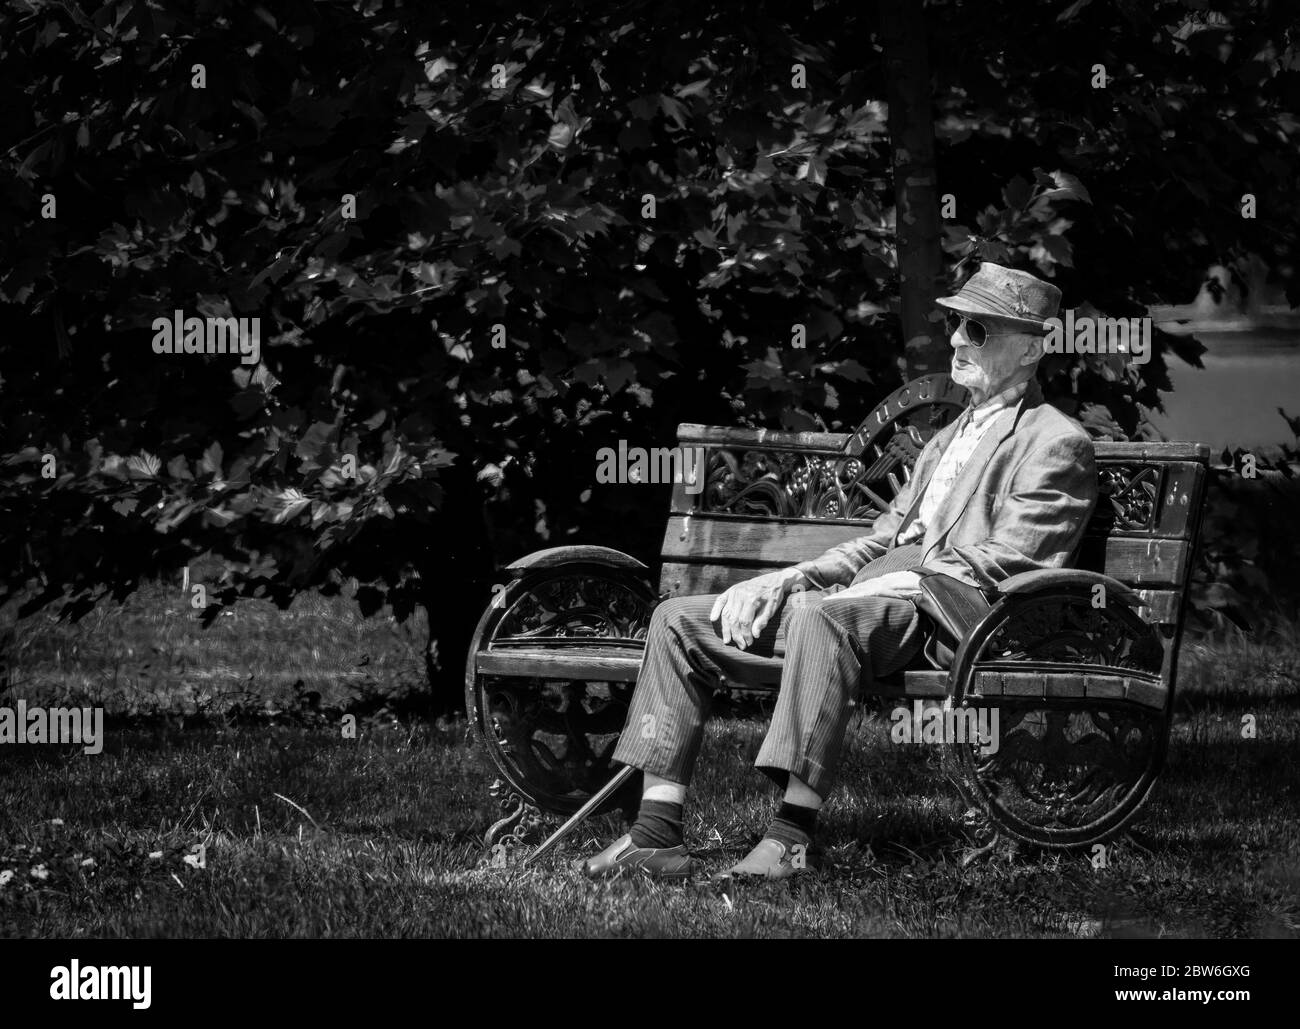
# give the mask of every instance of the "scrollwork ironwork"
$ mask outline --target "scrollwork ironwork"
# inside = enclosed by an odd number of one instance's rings
[[[525,844],[527,836],[541,825],[541,812],[501,779],[495,779],[489,788],[489,793],[497,802],[504,816],[492,824],[484,835],[484,849],[490,852],[498,843],[508,847],[518,847]]]
[[[562,680],[532,680],[488,677],[483,683],[481,704],[490,747],[494,747],[516,783],[525,783],[542,800],[585,798],[605,784],[610,776],[612,755],[625,721],[632,683],[602,683]]]
[[[1151,771],[1153,750],[1159,746],[1160,718],[1148,712],[1118,710],[1113,707],[1053,709],[1008,705],[1000,707],[1001,721],[998,751],[984,757],[972,746],[965,755],[967,785],[977,784],[997,810],[997,821],[1004,825],[1008,818],[1043,837],[1080,829],[1130,809],[1135,790]]]
[[[865,465],[856,457],[757,450],[710,449],[706,459],[706,483],[700,506],[701,511],[776,518],[809,518],[871,521],[878,515],[882,498],[864,482]]]
[[[705,487],[696,508],[702,512],[761,518],[810,519],[853,522],[869,525],[884,511],[906,482],[925,443],[960,412],[970,396],[943,373],[923,377],[905,385],[888,396],[846,440],[843,450],[814,451],[742,446],[706,448]]]
[[[1100,465],[1098,472],[1099,502],[1093,518],[1094,528],[1106,531],[1117,529],[1127,531],[1152,531],[1155,525],[1162,480],[1162,470],[1159,465],[1107,464]]]
[[[573,574],[550,579],[529,588],[514,601],[497,628],[494,639],[607,639],[627,642],[645,640],[653,605],[622,582],[580,574]]]
[[[871,523],[885,509],[907,479],[924,444],[924,435],[913,426],[903,426],[882,446],[858,456],[836,453],[813,454],[757,448],[710,448],[705,459],[705,485],[700,504],[700,511],[769,518],[804,518]]]
[[[1112,607],[1094,608],[1087,598],[1049,598],[1019,606],[991,636],[982,655],[983,660],[1011,661],[1034,660],[1105,666],[1159,673],[1163,660],[1163,649],[1155,630],[1136,617],[1124,618]]]

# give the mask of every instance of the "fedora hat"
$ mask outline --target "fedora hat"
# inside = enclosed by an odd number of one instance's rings
[[[939,298],[936,302],[939,306],[973,317],[985,316],[1030,332],[1047,332],[1046,320],[1057,316],[1062,293],[1059,288],[1028,273],[985,261],[954,295]]]

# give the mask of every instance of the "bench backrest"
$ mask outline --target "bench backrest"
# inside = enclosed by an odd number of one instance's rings
[[[715,593],[740,580],[813,557],[870,529],[875,509],[869,506],[871,483],[861,483],[862,461],[846,452],[847,434],[778,432],[684,424],[679,427],[679,446],[704,448],[704,488],[691,494],[686,483],[676,483],[661,553],[660,594],[672,595]],[[1209,446],[1195,443],[1095,443],[1100,495],[1075,566],[1102,572],[1139,591],[1147,608],[1143,615],[1168,639],[1178,638],[1209,471]]]

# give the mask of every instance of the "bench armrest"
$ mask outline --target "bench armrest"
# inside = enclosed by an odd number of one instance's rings
[[[647,566],[638,560],[620,551],[601,546],[572,545],[544,549],[533,552],[505,567],[516,579],[528,572],[552,568],[570,564],[594,564],[640,572],[648,572]]]
[[[997,591],[1002,594],[1011,594],[1031,592],[1065,586],[1089,587],[1101,583],[1106,589],[1107,594],[1116,596],[1135,607],[1143,605],[1143,601],[1139,594],[1128,586],[1109,576],[1100,573],[1078,569],[1061,568],[1057,569],[1040,569],[1013,575],[997,584]]]

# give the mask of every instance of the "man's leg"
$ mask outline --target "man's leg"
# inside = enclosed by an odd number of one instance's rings
[[[924,645],[924,635],[918,613],[912,602],[886,597],[841,598],[829,596],[795,610],[786,628],[787,640],[780,690],[772,721],[755,764],[786,790],[783,804],[759,845],[731,871],[738,874],[782,876],[793,870],[788,857],[797,845],[810,846],[819,809],[833,786],[848,721],[861,691],[869,691],[875,680],[904,668]]]
[[[892,674],[908,664],[924,644],[924,634],[917,609],[911,601],[888,597],[839,598],[833,595],[796,609],[789,623],[780,690],[772,721],[755,765],[782,786],[794,775],[824,800],[832,788],[848,721],[860,692],[869,691],[875,679]]]
[[[770,622],[747,651],[723,643],[709,616],[715,595],[672,598],[656,607],[647,635],[645,654],[624,729],[612,759],[642,769],[648,776],[683,785],[689,783],[700,748],[714,690],[724,678],[736,681],[778,683],[782,664],[774,654],[786,613]]]
[[[724,643],[709,617],[715,595],[672,598],[656,607],[647,635],[645,654],[624,729],[612,759],[644,770],[642,803],[629,834],[586,863],[587,874],[598,875],[633,861],[661,874],[684,873],[686,861],[682,829],[684,798],[700,749],[714,689],[724,678],[739,682],[776,684],[780,678],[781,660],[775,656],[793,608],[789,602],[746,651]]]

